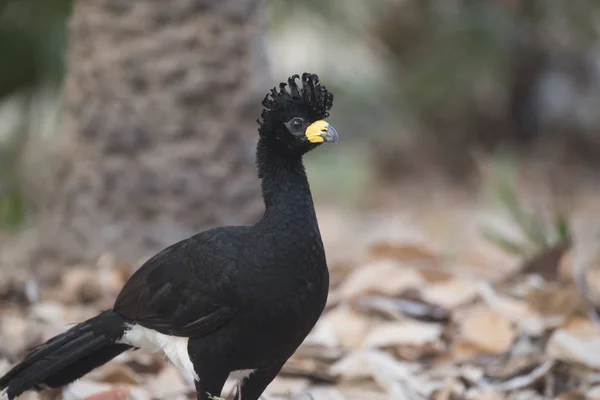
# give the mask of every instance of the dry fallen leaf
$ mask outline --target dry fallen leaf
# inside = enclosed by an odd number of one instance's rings
[[[143,383],[143,378],[129,367],[123,364],[117,363],[107,363],[103,368],[94,370],[86,376],[95,381],[113,384],[123,384],[134,385]]]
[[[433,284],[426,287],[420,292],[423,300],[448,309],[453,309],[475,299],[478,294],[478,282],[460,278],[451,278],[450,280]]]
[[[516,354],[513,347],[513,354],[506,360],[500,359],[495,362],[485,364],[485,374],[490,381],[497,382],[504,382],[533,370],[544,361],[544,357],[539,348],[531,348],[529,353],[521,354]]]
[[[302,358],[295,354],[285,363],[280,373],[280,376],[297,378],[307,378],[315,382],[326,383],[333,383],[337,380],[337,376],[331,374],[328,367],[328,363],[312,358]]]
[[[521,272],[527,274],[535,274],[540,276],[549,281],[555,281],[559,276],[560,263],[563,256],[569,249],[571,245],[569,240],[558,243],[536,255],[525,263],[522,267]]]
[[[88,303],[95,301],[101,298],[103,288],[97,278],[97,274],[95,270],[88,267],[80,267],[78,268],[71,268],[63,275],[60,293],[61,295],[61,300],[65,302]]]
[[[452,378],[444,382],[444,387],[438,390],[434,393],[432,398],[435,400],[453,400],[457,399],[464,398],[465,393],[466,389],[464,383],[456,379]]]
[[[417,372],[418,368],[417,364],[404,362],[396,359],[387,353],[377,350],[365,352],[368,363],[373,375],[373,378],[381,388],[385,390],[392,398],[400,400],[413,400],[428,399],[437,388],[435,384],[430,384],[417,376]]]
[[[288,396],[306,389],[310,386],[310,380],[305,378],[293,378],[278,376],[269,385],[264,394],[267,395],[279,395]]]
[[[63,304],[55,301],[45,301],[34,304],[29,308],[29,317],[36,319],[48,324],[59,325],[66,325],[66,309]]]
[[[359,347],[363,343],[371,324],[368,318],[361,314],[354,311],[348,307],[341,306],[331,311],[321,318],[320,324],[327,327],[322,329],[329,329],[335,333],[337,343],[346,348],[354,348]]]
[[[358,350],[349,354],[331,366],[329,371],[334,375],[339,376],[342,381],[357,381],[372,378],[372,372],[367,368],[365,368],[368,362],[365,350]]]
[[[573,256],[573,250],[569,248],[562,256],[559,263],[558,270],[558,276],[561,281],[570,283],[574,283]]]
[[[372,245],[369,250],[370,254],[374,257],[383,258],[389,258],[399,260],[405,262],[413,262],[435,264],[439,263],[438,256],[432,251],[421,246],[413,244],[405,244],[386,242],[380,242]]]
[[[9,356],[12,358],[19,356],[28,348],[32,346],[32,341],[37,341],[41,333],[39,329],[32,329],[32,327],[24,317],[13,315],[5,315],[0,320],[0,336],[2,339],[0,342],[0,352],[2,355]]]
[[[173,364],[167,364],[158,375],[149,380],[148,384],[146,386],[148,390],[154,398],[160,398],[178,400],[184,400],[187,398],[186,394],[192,387],[187,385],[185,380],[178,369]]]
[[[84,400],[130,400],[129,390],[125,388],[116,388],[104,392],[85,397]]]
[[[316,325],[307,337],[303,343],[304,346],[314,346],[330,348],[334,348],[340,345],[339,344],[338,335],[334,325],[328,320],[322,320],[324,319],[318,321]]]
[[[585,394],[579,391],[568,391],[570,392],[562,393],[556,397],[556,400],[586,400],[586,398]]]
[[[407,320],[405,321],[384,323],[376,326],[371,330],[365,340],[366,347],[383,347],[405,345],[421,346],[435,341],[439,339],[442,333],[443,328],[440,324],[425,323]]]
[[[520,375],[515,376],[505,381],[501,382],[487,383],[484,387],[492,389],[505,392],[508,391],[512,391],[520,389],[530,388],[536,383],[546,377],[555,364],[554,361],[546,361],[532,370]]]
[[[84,378],[79,380],[68,386],[67,386],[63,392],[63,400],[80,400],[85,399],[104,400],[132,400],[129,394],[129,388],[113,388],[113,386],[109,384],[95,382]],[[99,396],[96,399],[92,396]]]
[[[424,280],[420,273],[412,268],[404,266],[396,261],[390,260],[377,260],[355,269],[349,275],[339,288],[339,292],[344,299],[349,299],[354,298],[360,295],[377,293],[389,296],[394,296],[399,294],[406,290],[418,288],[424,284]]]
[[[581,296],[570,286],[556,282],[551,282],[539,287],[533,288],[526,294],[525,299],[531,308],[545,317],[550,318],[554,317],[566,319],[575,314],[581,303]]]
[[[156,374],[160,372],[166,363],[165,359],[156,353],[151,353],[144,350],[138,350],[134,352],[126,352],[114,358],[111,362],[116,362],[125,364],[137,373],[145,373]]]
[[[586,397],[585,398],[589,400],[600,400],[600,385],[599,385],[591,387],[585,394]]]
[[[450,313],[445,309],[441,307],[429,304],[420,300],[406,297],[400,298],[395,298],[380,296],[361,296],[356,303],[361,310],[374,311],[388,318],[397,319],[402,319],[401,315],[429,322],[448,322],[450,318]]]
[[[509,321],[517,325],[520,332],[526,335],[540,337],[549,327],[555,327],[563,321],[562,317],[557,318],[549,317],[545,317],[533,309],[526,301],[499,295],[495,292],[491,285],[487,284],[480,287],[480,294],[483,299],[491,309],[500,314]]]
[[[425,233],[419,240],[427,245],[398,244],[396,239],[375,245],[365,257],[364,249],[356,248],[356,258],[344,252],[332,266],[332,292],[322,318],[262,397],[266,400],[406,400],[435,398],[453,400],[541,400],[546,398],[579,399],[583,391],[588,398],[600,400],[600,374],[596,373],[595,348],[600,329],[585,318],[572,318],[581,314],[574,301],[579,295],[568,279],[549,282],[516,273],[514,281],[495,288],[493,280],[513,266],[488,261],[489,250],[476,240],[451,249],[452,263],[446,262],[427,248],[443,249]],[[39,295],[29,296],[30,301],[19,300],[12,294],[0,305],[1,325],[15,320],[16,325],[6,329],[38,335],[27,340],[33,345],[110,306],[115,294],[134,268],[120,266],[113,258],[105,257],[95,265],[74,266],[70,275],[67,269],[61,282],[39,281]],[[193,385],[159,354],[150,354],[142,350],[122,354],[66,389],[63,398],[59,391],[43,394],[42,400],[115,400],[126,391],[128,400],[184,400],[195,398]],[[5,336],[0,325],[0,346],[17,344],[22,335],[8,332]],[[5,353],[0,360],[0,373],[9,368],[16,359]],[[230,400],[237,383],[230,378],[222,395]],[[568,253],[561,257],[561,277],[567,274],[570,267]],[[37,393],[27,393],[22,400],[40,400]],[[37,280],[25,274],[19,279],[20,283]],[[337,227],[334,232],[348,231]],[[5,337],[16,337],[14,343]]]
[[[515,333],[513,328],[510,323],[501,315],[484,307],[476,307],[467,314],[460,324],[461,340],[471,344],[485,353],[499,354],[509,350],[515,337]]]
[[[42,394],[35,392],[26,392],[19,397],[19,400],[48,400],[50,399],[54,400],[58,394],[59,393],[55,393],[55,395],[54,399],[50,398],[52,397],[48,397],[44,394]]]
[[[291,396],[291,400],[387,400],[390,398],[383,393],[366,390],[359,388],[346,388],[324,387],[313,387]]]
[[[489,389],[472,388],[467,391],[465,395],[465,400],[503,400],[504,398],[503,393]]]
[[[552,333],[546,347],[546,353],[550,358],[571,363],[575,363],[596,369],[600,368],[600,332],[597,327],[587,320],[582,319],[578,319],[566,325],[565,327],[558,329]]]

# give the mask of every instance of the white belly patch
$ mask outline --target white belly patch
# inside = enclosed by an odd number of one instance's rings
[[[118,342],[136,347],[145,349],[152,352],[158,352],[162,351],[170,361],[192,379],[199,380],[197,373],[195,371],[187,349],[189,338],[183,337],[169,336],[148,328],[135,324],[129,324],[123,336]]]

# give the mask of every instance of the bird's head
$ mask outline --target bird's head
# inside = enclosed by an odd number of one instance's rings
[[[301,78],[297,75],[292,76],[287,81],[280,84],[279,89],[273,88],[267,95],[262,103],[264,108],[258,121],[260,126],[259,131],[261,138],[265,138],[285,151],[303,154],[325,142],[337,142],[338,135],[334,128],[324,120],[329,114],[333,101],[333,95],[323,86],[319,82],[318,75],[304,73]],[[298,85],[297,79],[301,79]]]

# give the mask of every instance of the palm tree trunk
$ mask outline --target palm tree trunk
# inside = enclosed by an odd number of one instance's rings
[[[65,114],[60,155],[52,170],[49,190],[40,200],[38,219],[41,249],[66,261],[90,261],[108,251],[125,260],[134,261],[204,228],[224,224],[250,223],[260,216],[262,207],[254,163],[254,148],[257,137],[255,121],[259,113],[262,96],[270,83],[264,40],[266,29],[266,4],[264,0],[189,0],[167,1],[145,0],[80,0],[75,2],[71,24],[65,88]]]

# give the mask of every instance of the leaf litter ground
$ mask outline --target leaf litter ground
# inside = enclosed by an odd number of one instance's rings
[[[317,326],[264,394],[264,399],[324,400],[449,399],[495,400],[500,399],[600,399],[600,328],[593,307],[600,292],[596,247],[589,232],[583,234],[584,239],[572,246],[561,243],[525,261],[509,254],[487,240],[481,232],[482,225],[493,224],[511,235],[517,230],[499,213],[469,207],[433,212],[377,212],[353,215],[335,207],[321,206],[318,212],[331,270],[331,290],[327,308]],[[26,350],[65,330],[70,325],[111,306],[120,288],[136,267],[123,264],[106,255],[95,265],[69,265],[60,279],[49,283],[23,270],[6,269],[0,281],[0,372],[6,371]],[[122,355],[67,388],[49,393],[23,395],[23,399],[107,400],[194,399],[193,385],[160,355],[137,351]],[[225,393],[231,398],[235,383],[228,382]]]

